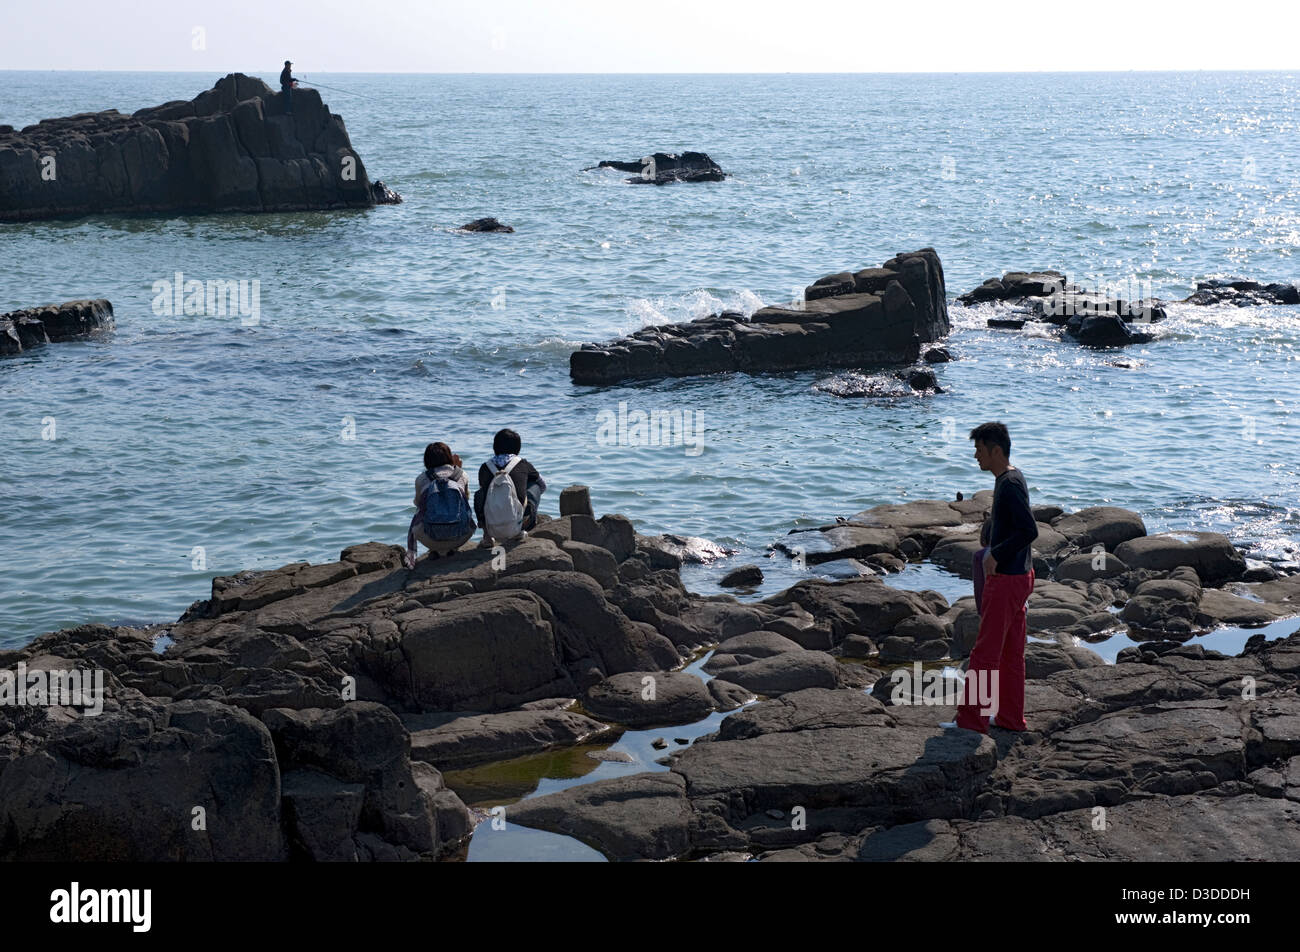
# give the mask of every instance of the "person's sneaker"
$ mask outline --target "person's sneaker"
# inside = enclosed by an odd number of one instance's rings
[[[493,543],[491,539],[484,537],[478,544],[477,548],[482,549],[489,549],[493,547]]]
[[[955,721],[950,721],[946,722],[942,722],[938,725],[943,729],[952,730],[970,730],[979,733],[988,733],[985,731],[981,731],[977,728],[971,728],[960,725]]]

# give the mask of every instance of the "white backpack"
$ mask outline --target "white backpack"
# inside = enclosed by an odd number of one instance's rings
[[[521,534],[525,508],[518,496],[510,472],[521,459],[516,455],[504,468],[499,468],[490,460],[486,464],[494,475],[487,489],[483,507],[485,536],[495,541],[503,541],[513,539]]]

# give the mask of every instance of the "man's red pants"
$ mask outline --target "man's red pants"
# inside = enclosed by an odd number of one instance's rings
[[[1026,624],[1027,602],[1035,583],[1033,570],[1023,575],[994,574],[985,579],[979,632],[969,659],[962,702],[958,706],[956,726],[987,733],[989,724],[988,710],[995,709],[994,723],[1009,730],[1025,730],[1024,709]],[[988,691],[987,704],[980,704],[979,692]],[[993,693],[996,697],[996,706],[991,702]],[[991,675],[995,670],[997,674],[996,683]],[[981,706],[987,713],[980,714]]]

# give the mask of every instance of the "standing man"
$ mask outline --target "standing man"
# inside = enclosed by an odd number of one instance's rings
[[[285,113],[291,115],[292,113],[292,88],[297,85],[297,80],[293,78],[291,71],[292,64],[291,61],[286,60],[280,76],[281,91],[285,98]]]
[[[1002,422],[989,422],[974,428],[970,434],[980,468],[996,475],[988,550],[983,559],[984,579],[979,632],[968,662],[963,703],[959,704],[955,726],[987,733],[989,724],[977,698],[977,691],[993,702],[993,725],[1013,731],[1026,731],[1024,712],[1026,617],[1028,600],[1033,589],[1034,577],[1031,544],[1039,532],[1031,509],[1027,484],[1020,470],[1009,464],[1011,444],[1007,428]]]

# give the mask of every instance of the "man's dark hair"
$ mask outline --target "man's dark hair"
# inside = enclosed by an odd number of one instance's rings
[[[443,465],[449,465],[453,463],[453,455],[448,445],[442,441],[428,444],[424,452],[424,462],[426,469],[431,470]]]
[[[494,454],[518,454],[521,449],[521,438],[514,430],[506,428],[496,433],[493,443]]]
[[[976,427],[969,434],[970,439],[984,444],[988,446],[1000,446],[1005,456],[1009,457],[1011,449],[1011,442],[1008,430],[1005,424],[1001,422],[987,422]]]

